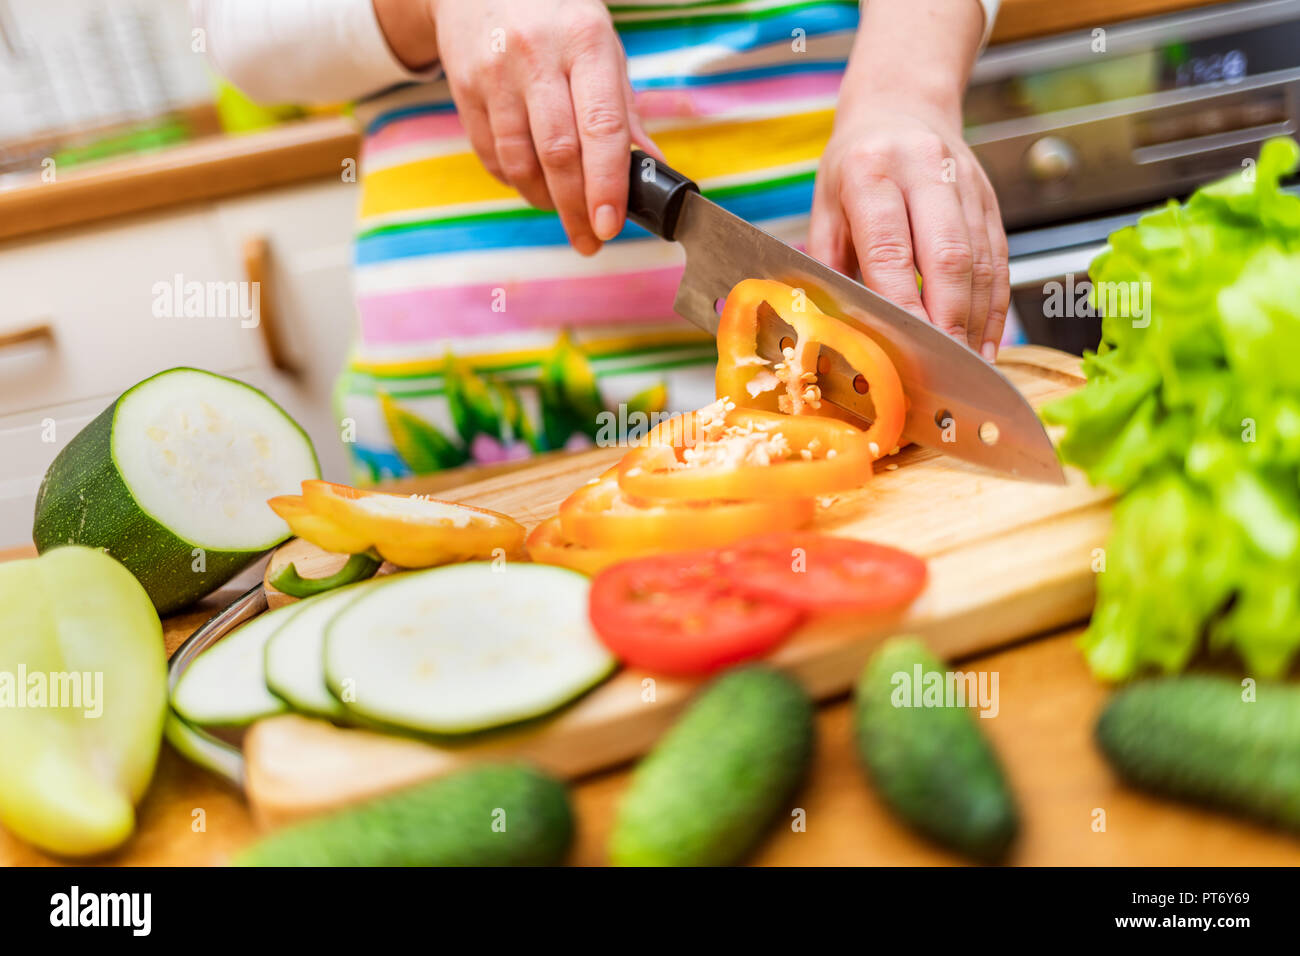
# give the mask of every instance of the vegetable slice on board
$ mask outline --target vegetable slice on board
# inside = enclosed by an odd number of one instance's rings
[[[575,572],[543,565],[514,564],[502,569],[488,563],[469,563],[417,573],[397,575],[375,585],[333,617],[326,632],[324,658],[328,686],[351,712],[372,721],[430,734],[458,734],[487,729],[543,715],[580,696],[610,674],[617,664],[592,631],[587,619],[588,580]]]
[[[214,590],[290,535],[288,525],[265,505],[268,497],[295,488],[302,479],[320,474],[312,444],[296,423],[263,393],[243,383],[196,369],[178,368],[160,373],[132,387],[77,434],[52,463],[37,494],[33,538],[39,552],[67,543],[105,549],[137,577],[160,613],[176,610]]]
[[[720,550],[716,561],[735,587],[751,597],[762,598],[813,612],[841,612],[880,613],[903,607],[915,599],[925,587],[927,571],[925,562],[908,552],[874,543],[811,533],[794,532],[758,536]]]
[[[83,547],[62,547],[39,558],[0,563],[0,822],[9,832],[47,851],[66,856],[87,856],[109,851],[127,840],[135,826],[134,806],[142,798],[153,774],[167,709],[166,658],[160,621],[143,588],[120,563],[101,552]]]
[[[307,598],[371,578],[382,564],[381,560],[369,554],[363,552],[352,554],[341,568],[333,574],[322,577],[308,578],[300,575],[295,564],[290,562],[267,581],[273,587],[283,593],[296,598]]]
[[[821,401],[817,382],[820,375],[829,374],[831,357],[823,349],[836,354],[836,367],[851,369],[834,373],[850,375],[861,394],[869,395],[876,414],[865,436],[880,449],[875,458],[897,446],[906,420],[906,403],[897,372],[887,355],[868,335],[845,320],[826,314],[797,290],[777,281],[750,279],[736,285],[726,299],[717,330],[719,358],[716,380],[717,395],[744,406],[788,413],[837,416],[836,406]],[[759,312],[765,303],[795,332],[783,362],[773,365],[758,354]]]
[[[566,568],[591,576],[611,565],[635,556],[616,549],[597,549],[580,546],[565,537],[561,526],[560,517],[556,515],[543,521],[533,529],[526,541],[529,556],[536,563]]]
[[[871,479],[875,455],[865,433],[850,424],[829,418],[786,415],[746,408],[730,408],[720,401],[704,409],[667,420],[649,434],[645,444],[631,450],[619,464],[619,485],[628,495],[656,499],[727,500],[808,498],[855,489]]]
[[[264,665],[265,648],[269,640],[278,629],[302,611],[303,605],[296,603],[263,613],[242,625],[196,658],[181,676],[172,694],[172,705],[184,720],[199,726],[245,726],[257,720],[287,710],[285,701],[268,690]]]
[[[168,711],[164,731],[164,735],[170,745],[188,760],[221,777],[234,786],[239,788],[243,786],[244,764],[241,751],[232,745],[211,735],[181,718],[173,708]]]
[[[787,605],[745,596],[719,571],[714,551],[701,551],[641,558],[615,565],[601,572],[591,583],[590,618],[603,643],[628,664],[665,674],[688,675],[706,673],[767,652],[786,638],[800,622],[804,612]]]
[[[293,605],[301,610],[273,634],[265,646],[265,676],[267,687],[298,711],[331,719],[344,719],[347,715],[345,708],[330,692],[325,682],[323,660],[325,630],[332,618],[346,605],[357,598],[365,587],[378,586],[379,582],[363,582],[357,585],[341,588]]]
[[[560,507],[559,516],[565,537],[586,548],[618,549],[637,554],[725,545],[761,531],[796,529],[811,522],[815,510],[811,497],[762,501],[646,501],[631,498],[619,489],[617,465],[571,494]]]
[[[402,495],[368,491],[321,480],[303,481],[301,496],[286,495],[272,499],[268,504],[291,525],[296,534],[327,550],[339,553],[356,553],[374,548],[384,559],[403,567],[418,568],[467,560],[492,558],[499,552],[512,556],[522,547],[525,535],[524,528],[508,516],[493,511],[416,495]]]

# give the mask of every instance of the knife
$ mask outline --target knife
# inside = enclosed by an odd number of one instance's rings
[[[627,217],[658,237],[680,243],[686,251],[686,266],[673,306],[681,316],[711,334],[716,334],[721,304],[734,286],[746,278],[771,278],[803,290],[822,311],[867,331],[895,365],[909,403],[904,438],[977,465],[1022,479],[1061,484],[1066,480],[1053,446],[1039,418],[1022,394],[996,369],[968,347],[857,282],[789,246],[703,197],[696,183],[640,150],[632,151]],[[818,381],[822,399],[869,420],[873,414],[869,396],[858,392],[851,369],[837,354],[822,350]],[[780,362],[782,340],[795,334],[765,302],[760,308],[759,355]]]

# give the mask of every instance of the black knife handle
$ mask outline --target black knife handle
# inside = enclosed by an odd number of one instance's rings
[[[677,222],[686,193],[700,191],[695,183],[661,161],[657,160],[640,150],[633,150],[631,154],[628,205],[628,218],[657,236],[670,241],[674,238]]]

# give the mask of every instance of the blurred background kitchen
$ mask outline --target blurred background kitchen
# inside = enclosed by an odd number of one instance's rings
[[[352,334],[351,248],[359,142],[344,105],[326,110],[254,104],[209,72],[185,0],[0,0],[0,548],[29,540],[33,498],[42,473],[62,445],[124,388],[164,368],[189,364],[241,378],[265,389],[312,433],[327,477],[348,477],[330,395]],[[1060,295],[1086,279],[1087,265],[1112,230],[1135,219],[1138,211],[1240,167],[1270,135],[1295,132],[1300,105],[1300,0],[1210,4],[1186,0],[1004,0],[991,45],[978,64],[967,99],[967,134],[999,195],[1011,242],[1014,337],[1079,352],[1097,343],[1098,321],[1074,308],[1060,315]],[[172,297],[177,315],[158,320],[158,283],[176,280],[259,284],[260,314],[255,324],[234,318],[183,318],[183,291]]]

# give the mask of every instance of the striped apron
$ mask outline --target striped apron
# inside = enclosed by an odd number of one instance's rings
[[[639,410],[648,414],[703,406],[713,399],[714,342],[675,315],[671,307],[683,264],[682,250],[630,223],[594,257],[584,259],[569,247],[557,215],[534,209],[485,171],[468,144],[444,80],[400,89],[357,107],[364,129],[360,214],[355,257],[359,333],[335,394],[339,416],[356,427],[344,430],[356,482],[366,483],[471,463],[493,463],[552,449],[585,447]],[[670,164],[698,182],[706,197],[782,239],[801,246],[806,240],[815,169],[830,133],[836,97],[858,22],[857,0],[793,3],[788,0],[626,0],[609,6],[625,49],[638,110]]]

